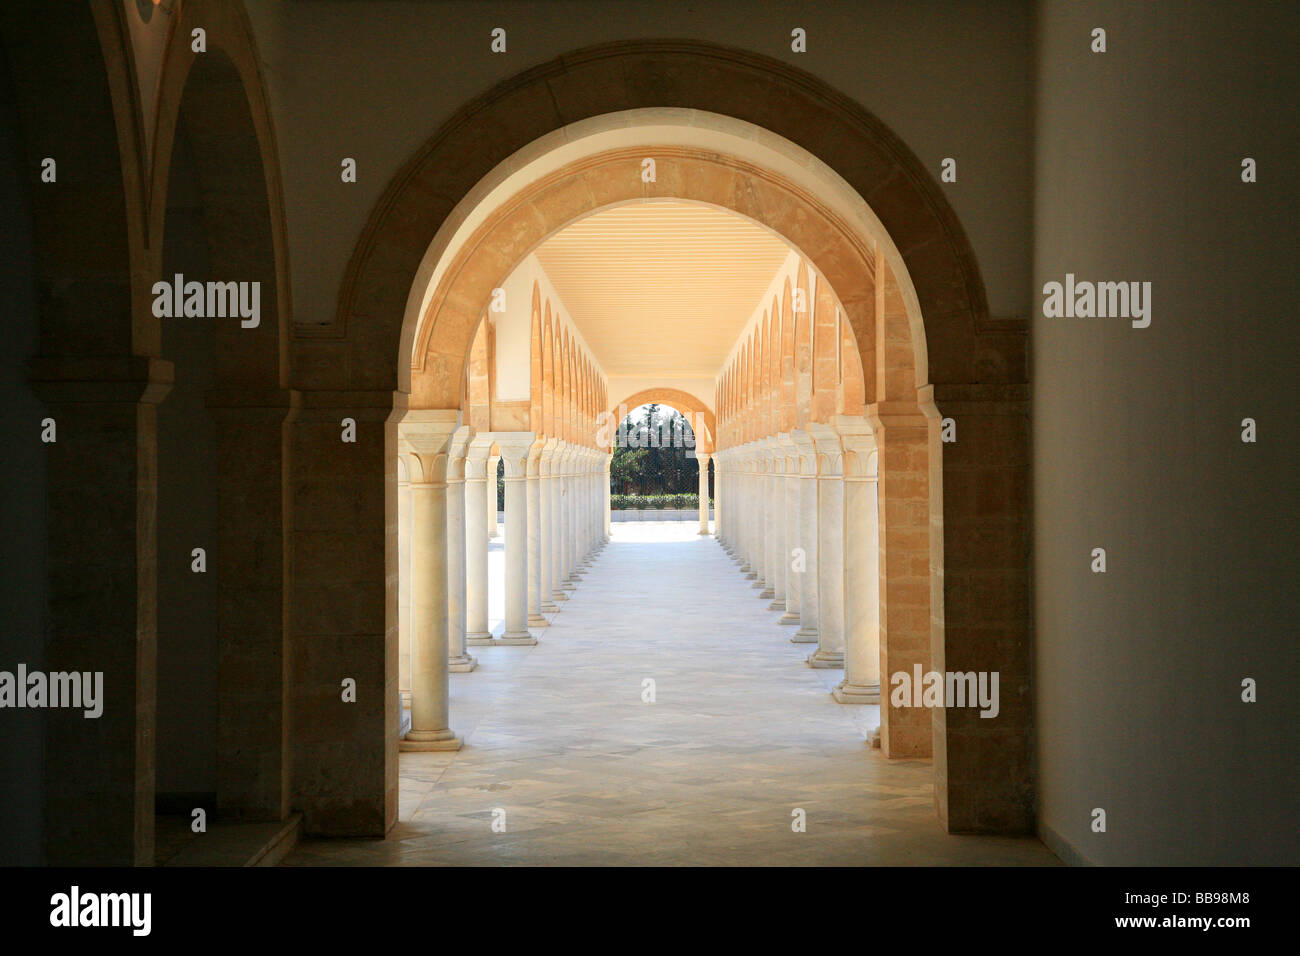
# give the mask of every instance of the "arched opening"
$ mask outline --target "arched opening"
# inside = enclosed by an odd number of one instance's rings
[[[176,24],[165,24],[153,146],[159,159],[151,171],[148,209],[151,241],[149,308],[162,355],[174,366],[174,386],[158,412],[158,558],[157,759],[158,862],[176,858],[194,838],[193,811],[203,808],[210,822],[284,821],[291,807],[289,722],[292,676],[289,648],[290,506],[288,428],[295,399],[288,387],[287,275],[278,165],[257,57],[240,7],[222,5],[207,12],[184,7]],[[193,52],[189,33],[200,24],[212,37],[205,52]],[[319,536],[325,530],[308,521],[298,526]]]
[[[404,437],[418,432],[429,475],[446,474],[446,448],[461,422],[461,390],[472,338],[496,285],[546,237],[574,220],[617,204],[661,197],[724,206],[781,234],[835,290],[861,360],[866,428],[855,437],[873,439],[876,455],[803,449],[820,461],[879,462],[882,673],[943,661],[1022,668],[1015,621],[999,622],[993,641],[951,641],[953,612],[965,627],[976,573],[997,571],[981,585],[1008,596],[1010,619],[1022,578],[1017,559],[976,555],[962,493],[955,508],[939,492],[999,443],[1022,447],[1015,344],[984,327],[983,290],[959,227],[916,160],[872,117],[787,67],[700,44],[630,44],[561,61],[508,83],[447,126],[391,186],[352,261],[339,305],[345,348],[359,361],[383,322],[399,356],[394,384],[400,399],[384,430],[386,457],[395,461],[399,421]],[[936,806],[950,829],[1011,831],[1027,827],[1026,686],[1019,687],[1011,713],[978,744],[958,731],[983,728],[964,714],[888,706],[881,742],[890,755],[925,755],[935,739]],[[732,119],[689,109],[610,115],[643,108],[632,75],[666,58],[683,62],[682,75],[736,73],[748,84],[783,91],[779,107],[760,97],[750,107],[727,103]],[[785,395],[785,350],[773,347],[774,328],[745,343],[722,381],[733,407],[732,434],[743,445],[770,433],[773,390]],[[535,84],[605,89],[591,76],[616,62],[621,73],[600,110],[589,100],[560,123],[546,117],[520,126],[514,94]],[[447,161],[472,128],[501,128],[514,130],[462,188],[448,181]],[[828,355],[808,350],[809,385],[790,384],[796,416],[807,402],[808,421],[844,413],[814,387],[826,374],[835,375],[835,346]],[[971,440],[958,455],[939,454],[938,415],[959,407]],[[680,79],[673,99],[706,109],[720,100],[708,83]],[[419,220],[438,230],[431,245],[419,250],[408,229],[388,230],[385,218],[400,207],[403,224]],[[1003,772],[977,766],[976,753],[997,753]],[[963,539],[950,554],[943,536],[956,525]],[[790,114],[794,86],[811,111]],[[658,164],[655,180],[640,178],[647,156]],[[800,149],[798,142],[820,143],[821,161]],[[803,357],[796,341],[790,360],[797,374]],[[568,357],[560,372],[583,381]],[[521,445],[520,474],[527,475],[528,448]],[[363,318],[370,327],[363,339],[352,332]],[[390,619],[396,619],[396,589],[389,592]],[[778,355],[781,390],[773,389]]]

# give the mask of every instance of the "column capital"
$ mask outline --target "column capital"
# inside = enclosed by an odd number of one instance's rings
[[[529,431],[511,431],[509,432],[492,432],[486,433],[497,445],[500,451],[500,459],[505,463],[506,479],[526,477],[527,463],[533,446],[536,441],[536,433]]]
[[[452,435],[448,443],[447,456],[447,482],[460,482],[464,480],[465,474],[464,467],[466,451],[473,435],[472,429],[466,425],[461,425]]]
[[[806,477],[815,477],[817,471],[816,448],[812,433],[797,428],[789,433],[794,449],[800,460],[800,474]]]
[[[876,480],[878,476],[878,450],[871,422],[863,416],[837,416],[832,420],[844,451],[843,469],[846,480]]]
[[[807,426],[817,452],[818,472],[820,477],[833,478],[842,476],[843,452],[840,437],[835,428],[828,424],[813,421]]]
[[[481,432],[473,434],[465,452],[465,456],[469,462],[479,465],[484,465],[488,459],[494,439],[491,432]]]
[[[409,474],[412,484],[424,484],[444,481],[446,477],[447,455],[452,436],[460,426],[460,414],[458,410],[408,410],[399,423],[400,444],[403,440],[408,448],[411,467]]]

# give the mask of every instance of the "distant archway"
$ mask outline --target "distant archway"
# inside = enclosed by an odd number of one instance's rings
[[[691,423],[695,433],[696,451],[712,453],[716,437],[716,426],[714,413],[701,401],[689,393],[679,389],[664,387],[655,387],[638,391],[615,403],[609,411],[611,428],[617,428],[622,419],[632,410],[640,406],[652,403],[669,405],[685,415]]]

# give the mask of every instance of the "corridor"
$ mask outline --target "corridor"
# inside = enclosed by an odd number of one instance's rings
[[[537,646],[470,647],[480,664],[474,672],[451,674],[451,724],[465,742],[459,753],[402,753],[399,821],[386,840],[308,840],[284,861],[286,865],[666,865],[1055,864],[1055,858],[1035,839],[947,836],[934,817],[930,761],[888,761],[866,741],[879,720],[878,707],[837,705],[829,694],[843,672],[806,667],[810,645],[789,643],[796,626],[784,627],[712,536],[699,536],[694,522],[613,522],[612,536],[549,628],[536,628]],[[503,561],[491,561],[492,597],[502,594]],[[791,830],[796,807],[806,813],[806,832]],[[646,681],[653,681],[654,703],[642,702]],[[493,599],[492,618],[503,613]]]

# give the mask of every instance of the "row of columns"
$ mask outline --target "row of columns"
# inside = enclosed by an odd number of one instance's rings
[[[532,629],[550,625],[546,615],[558,612],[609,535],[609,454],[531,432],[475,432],[436,413],[408,413],[401,426],[400,453],[406,456],[409,488],[399,490],[399,562],[410,561],[399,572],[399,643],[410,647],[411,729],[401,743],[402,750],[458,750],[462,741],[449,728],[448,673],[473,671],[478,663],[469,650],[473,646],[537,644]],[[504,464],[505,505],[505,622],[499,637],[490,632],[488,615],[488,543],[496,523],[496,458]],[[403,532],[410,539],[408,548],[401,547]],[[404,514],[401,503],[409,496],[410,506]],[[491,522],[483,520],[490,504]]]
[[[800,625],[790,641],[817,645],[806,660],[814,668],[845,668],[844,680],[832,691],[835,700],[850,705],[880,702],[879,530],[877,453],[871,423],[862,416],[836,416],[830,420],[715,452],[715,498],[717,538],[774,611],[781,611],[780,625]]]

